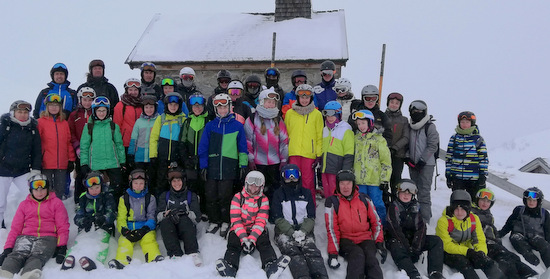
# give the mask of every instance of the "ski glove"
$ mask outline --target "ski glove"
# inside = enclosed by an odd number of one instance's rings
[[[338,269],[340,266],[340,264],[338,260],[338,255],[333,254],[329,254],[328,263],[329,267],[332,269]]]
[[[380,186],[379,184],[379,189],[384,192],[388,192],[389,187],[389,183],[387,182],[381,182]]]
[[[313,169],[317,168],[321,168],[322,161],[322,157],[317,157],[314,161],[313,165],[312,163],[312,167]]]
[[[480,173],[477,183],[479,188],[484,188],[486,185],[486,176],[481,174]]]
[[[385,247],[384,246],[383,242],[378,242],[377,244],[376,242],[376,247],[381,257],[381,264],[384,264],[386,260],[387,256],[387,251]]]
[[[247,239],[244,239],[241,245],[244,253],[248,255],[253,253],[255,249],[255,245],[250,239],[246,238]]]
[[[410,249],[409,247],[409,253],[411,261],[414,263],[418,262],[419,259],[422,254],[422,251],[420,251],[411,247]]]
[[[300,245],[302,245],[304,243],[306,236],[304,232],[300,230],[295,230],[292,236],[296,242]]]
[[[81,172],[83,175],[84,176],[90,172],[91,172],[91,170],[89,166],[87,165],[82,165],[81,168]]]
[[[240,174],[239,178],[241,181],[245,181],[244,180],[249,171],[247,166],[240,168]]]
[[[135,230],[134,229],[135,237],[138,239],[135,241],[138,241],[142,239],[150,230],[151,229],[147,226],[143,226],[142,228]]]
[[[127,167],[131,170],[135,169],[135,156],[133,155],[126,155],[126,159]]]
[[[64,246],[60,246],[56,248],[56,250],[54,254],[55,260],[56,258],[56,263],[59,264],[63,263],[65,256],[67,252],[67,247],[65,244]]]
[[[89,232],[91,228],[93,221],[94,220],[90,217],[84,217],[82,221],[82,230],[83,228],[85,232]]]
[[[251,170],[255,170],[257,169],[256,165],[254,161],[250,161],[248,164],[248,168]]]
[[[2,254],[0,254],[0,266],[1,266],[6,258],[13,250],[13,248],[8,248],[4,249],[4,250]]]
[[[469,260],[473,262],[479,262],[482,266],[485,261],[486,263],[485,254],[485,253],[481,251],[476,251],[473,249],[468,249],[467,251],[467,255],[466,255]]]
[[[73,161],[69,161],[68,164],[67,169],[67,173],[72,173],[75,168],[75,162]]]
[[[204,181],[208,180],[207,179],[207,169],[201,169],[201,177],[203,180]]]
[[[416,167],[416,169],[419,171],[421,171],[426,164],[426,162],[425,162],[421,159],[417,162]]]

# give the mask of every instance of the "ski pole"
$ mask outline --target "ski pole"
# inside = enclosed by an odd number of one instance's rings
[[[383,80],[384,71],[385,57],[386,44],[383,44],[382,49],[381,66],[379,84],[379,88],[378,105],[380,106],[382,90]]]
[[[273,32],[272,47],[272,54],[271,63],[271,67],[274,67],[275,65],[275,59],[276,43],[276,32]]]

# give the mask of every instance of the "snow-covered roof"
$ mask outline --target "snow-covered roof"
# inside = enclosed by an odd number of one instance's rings
[[[545,159],[540,157],[537,157],[530,162],[519,169],[520,171],[525,172],[532,172],[539,173],[550,174],[550,167]]]
[[[348,61],[347,41],[344,10],[322,12],[313,12],[311,19],[299,18],[274,23],[274,14],[213,14],[197,16],[184,16],[176,17],[156,14],[149,24],[127,59],[127,64],[149,61],[160,63],[165,62],[242,62],[271,61],[273,35],[276,31],[276,61],[292,61],[325,60]]]

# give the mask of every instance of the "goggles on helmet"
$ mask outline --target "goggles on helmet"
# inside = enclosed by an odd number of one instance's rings
[[[35,180],[30,182],[29,185],[31,189],[35,190],[39,188],[41,188],[46,189],[47,185],[47,181],[45,180],[39,179],[41,180]]]
[[[226,99],[218,99],[213,101],[213,105],[217,107],[218,106],[225,106],[229,104],[229,101]]]
[[[321,72],[322,76],[332,76],[334,75],[334,71],[332,70],[322,70]]]
[[[19,103],[16,105],[16,109],[21,110],[26,110],[30,112],[32,108],[32,105],[30,103],[26,103],[26,102],[24,103]]]
[[[145,172],[139,171],[133,173],[132,174],[131,172],[130,177],[131,182],[132,180],[141,179],[146,180],[146,176]]]
[[[397,93],[394,92],[394,93],[389,94],[388,97],[389,100],[394,99],[396,99],[400,101],[401,103],[403,100],[403,96],[401,94]]]
[[[201,95],[192,95],[191,97],[190,95],[189,101],[190,105],[196,105],[194,104],[204,105],[204,101],[205,101],[204,97]]]
[[[334,88],[335,92],[338,94],[342,93],[346,93],[347,92],[346,88]]]
[[[57,63],[51,68],[54,69],[61,68],[65,70],[67,70],[67,68],[65,64],[61,63]]]
[[[85,180],[84,183],[87,188],[89,188],[95,185],[101,185],[101,178],[98,176],[94,176]]]
[[[365,113],[361,111],[357,111],[352,114],[352,120],[363,119],[368,119],[368,117],[367,113]]]
[[[168,103],[178,103],[179,105],[180,100],[178,96],[169,96],[168,99]]]
[[[323,116],[333,116],[339,113],[338,111],[334,110],[323,110],[322,113]]]
[[[194,80],[194,76],[192,75],[183,75],[180,77],[184,80],[192,80],[190,81]]]
[[[280,99],[280,98],[279,94],[275,93],[268,93],[266,98],[269,99],[276,100],[274,101],[279,101]]]
[[[248,185],[254,185],[258,187],[262,186],[264,183],[263,179],[260,177],[247,177],[245,183]]]
[[[306,90],[299,90],[297,93],[298,96],[311,96],[313,94],[312,91]]]
[[[299,180],[300,175],[300,171],[297,169],[286,169],[282,172],[282,176],[286,183],[291,181],[295,182]]]
[[[479,191],[476,195],[478,199],[482,199],[485,198],[489,200],[490,201],[494,201],[495,199],[494,193],[487,191]]]
[[[294,82],[296,86],[300,84],[304,84],[306,82],[306,78],[304,77],[296,77],[294,80]]]
[[[416,110],[423,111],[427,109],[427,106],[421,102],[420,102],[415,101],[410,104],[410,110]]]
[[[84,98],[93,98],[91,99],[95,98],[95,93],[93,92],[82,92],[81,96]]]
[[[146,62],[141,65],[141,70],[144,71],[151,71],[155,72],[156,70],[156,65],[154,63],[148,62]]]
[[[536,191],[528,191],[524,194],[524,198],[539,199],[540,197],[540,193]]]
[[[236,88],[232,88],[227,90],[229,95],[236,96],[240,96],[241,94],[241,89]]]
[[[221,78],[219,79],[218,80],[219,83],[229,84],[231,80],[227,78]]]
[[[45,103],[61,103],[61,96],[57,94],[48,94],[45,99],[44,102]]]
[[[414,195],[417,194],[417,187],[413,183],[406,181],[398,185],[398,191],[401,192],[407,191],[412,194]]]
[[[141,86],[141,82],[136,80],[130,80],[126,82],[125,85],[128,88],[134,86],[132,87],[140,88]]]
[[[110,106],[110,103],[107,97],[101,96],[99,97],[97,97],[94,101],[96,104],[101,105]]]
[[[166,78],[162,80],[161,85],[164,86],[174,86],[174,80],[170,78]]]
[[[363,100],[366,102],[376,102],[378,100],[378,96],[371,96],[367,95],[363,97]]]
[[[458,119],[459,121],[464,119],[472,121],[470,120],[476,120],[476,116],[473,114],[469,112],[466,112],[459,114]]]
[[[275,70],[276,69],[269,69],[266,71],[266,75],[269,76],[276,76],[277,74]]]

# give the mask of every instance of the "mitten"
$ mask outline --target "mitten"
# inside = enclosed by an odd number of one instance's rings
[[[83,175],[84,176],[90,172],[91,172],[91,170],[89,166],[87,165],[82,165],[81,167],[81,171]]]
[[[420,170],[424,169],[422,168],[426,165],[426,161],[425,163],[422,159],[418,161],[416,165],[416,169],[420,171]]]
[[[304,232],[300,230],[295,230],[292,236],[295,241],[299,244],[302,244],[304,241],[306,236]]]
[[[91,228],[93,221],[94,220],[90,217],[84,217],[82,221],[82,229],[86,230],[85,231],[85,232],[89,232]]]
[[[72,173],[75,168],[75,162],[73,161],[69,161],[67,167],[67,173]]]
[[[338,260],[338,255],[333,254],[329,254],[329,257],[327,261],[330,268],[332,269],[336,269],[340,267],[340,264]]]
[[[8,248],[4,249],[4,250],[2,254],[0,254],[0,266],[1,266],[6,258],[13,250],[13,248]]]
[[[246,238],[242,241],[241,247],[242,245],[243,252],[246,254],[251,254],[253,253],[255,249],[255,245],[250,239]]]
[[[65,244],[64,246],[60,246],[56,248],[56,250],[54,254],[56,259],[56,263],[59,264],[63,263],[65,256],[67,252],[67,247]]]
[[[381,264],[384,264],[386,260],[387,256],[387,251],[385,247],[384,246],[383,242],[378,242],[377,244],[376,242],[376,247],[381,257]]]
[[[380,186],[379,184],[379,189],[383,191],[384,192],[388,192],[389,186],[389,182],[381,182]]]

